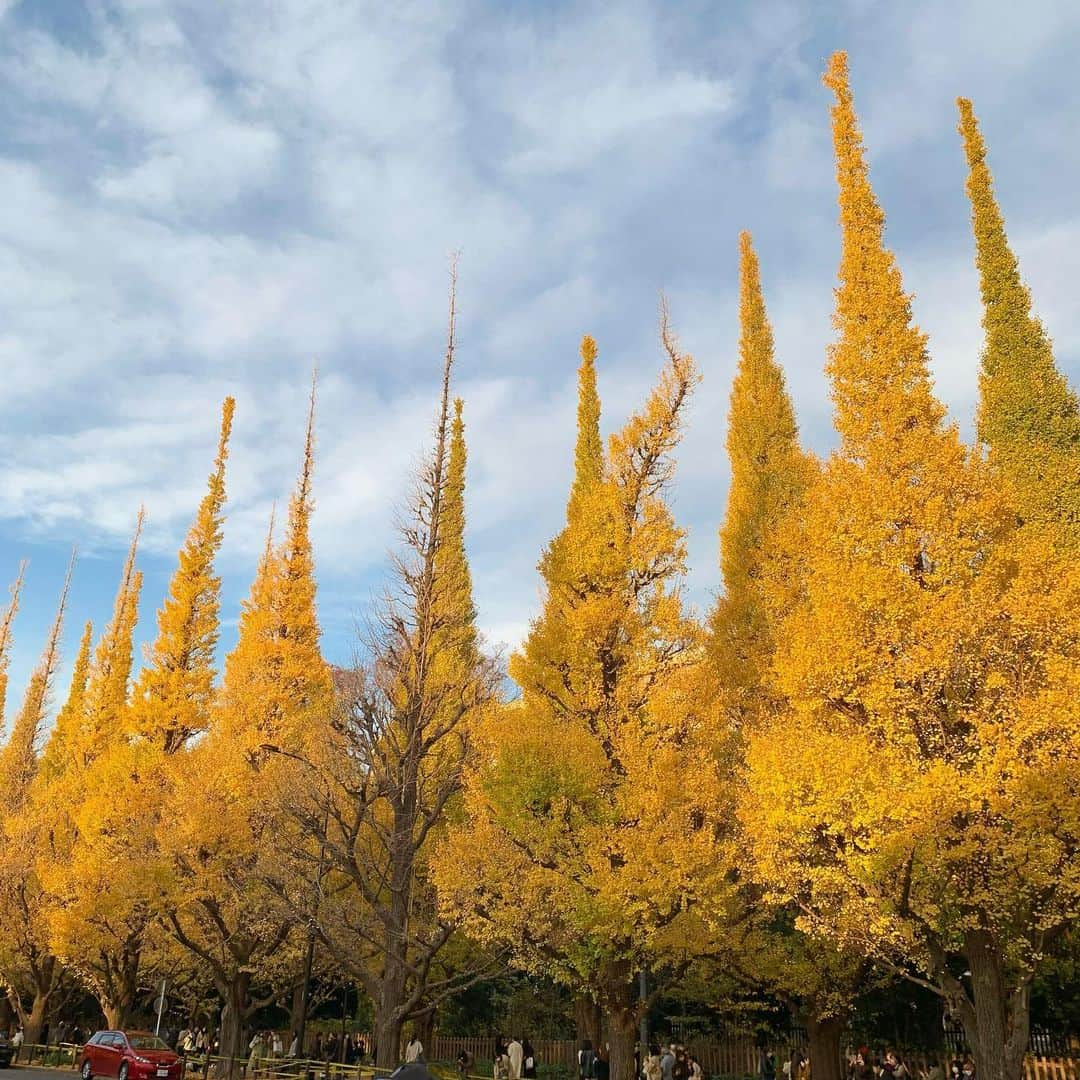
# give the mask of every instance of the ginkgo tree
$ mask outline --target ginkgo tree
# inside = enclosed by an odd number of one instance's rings
[[[121,771],[110,775],[104,765],[116,751],[126,752],[128,692],[133,658],[133,641],[142,577],[135,564],[142,512],[124,565],[112,616],[97,646],[82,686],[75,680],[45,751],[45,765],[32,788],[32,812],[42,820],[44,841],[36,851],[36,868],[48,896],[48,925],[52,949],[97,998],[111,1027],[124,1024],[137,993],[142,939],[152,919],[141,881],[134,880],[131,859],[118,858],[98,842],[116,810],[116,795],[131,779]],[[136,875],[141,877],[143,867],[135,866]]]
[[[545,551],[540,564],[545,590],[544,608],[509,668],[522,697],[486,715],[475,732],[476,750],[467,773],[464,814],[436,858],[442,908],[481,942],[510,950],[516,964],[551,976],[596,999],[608,1020],[612,1075],[620,1080],[633,1077],[639,970],[651,966],[657,975],[686,961],[705,941],[693,902],[723,866],[717,821],[725,795],[694,678],[704,648],[699,628],[684,610],[681,587],[686,546],[665,499],[689,397],[698,378],[692,359],[680,351],[665,325],[666,366],[644,407],[602,449],[593,340],[584,339],[579,374],[579,431],[566,526]],[[663,852],[663,872],[657,872],[657,854]]]
[[[771,677],[780,613],[775,602],[776,593],[797,576],[798,551],[786,551],[780,539],[817,474],[817,462],[800,447],[797,422],[783,372],[775,357],[772,329],[767,314],[758,259],[748,233],[741,234],[739,248],[739,360],[732,388],[727,433],[731,478],[720,541],[723,587],[709,620],[708,658],[717,704],[717,742],[741,757],[747,736],[766,722],[782,704]],[[715,948],[721,964],[744,982],[779,998],[807,1032],[812,1071],[817,1080],[839,1080],[842,1035],[853,1007],[867,983],[871,965],[861,953],[812,937],[797,927],[792,904],[767,904],[754,878],[755,847],[749,842],[737,845],[732,871],[739,882],[738,890],[723,889],[715,916]]]
[[[779,591],[786,610],[779,628],[773,672],[784,707],[749,740],[747,792],[740,811],[757,875],[776,900],[797,904],[804,929],[876,959],[934,991],[962,1023],[982,1079],[1018,1080],[1028,1042],[1030,985],[1051,940],[1076,919],[1080,899],[1080,567],[1059,553],[1052,535],[1023,529],[1011,477],[964,444],[931,390],[925,335],[915,326],[896,260],[884,244],[884,216],[871,188],[843,53],[835,55],[825,78],[837,98],[832,112],[842,239],[835,319],[838,336],[827,362],[840,444],[810,488],[784,541],[797,556],[798,580]]]
[[[242,607],[237,644],[226,658],[222,688],[213,706],[185,726],[208,729],[205,739],[172,760],[173,778],[169,810],[160,823],[157,840],[167,868],[168,900],[161,919],[169,934],[209,973],[223,1004],[220,1043],[225,1072],[233,1073],[246,1045],[243,1032],[255,1010],[277,998],[298,967],[298,951],[288,946],[297,921],[264,884],[266,875],[276,873],[296,828],[286,813],[285,791],[310,781],[289,755],[302,755],[327,736],[333,701],[330,671],[320,651],[310,527],[314,460],[314,396],[312,392],[300,475],[290,505],[284,541],[276,546],[270,533],[249,596]],[[200,777],[193,791],[190,777]]]
[[[28,812],[33,784],[41,764],[37,744],[45,723],[52,684],[60,659],[61,636],[74,562],[73,556],[63,587],[58,609],[42,656],[29,682],[21,709],[16,716],[7,742],[0,751],[0,925],[0,978],[23,1026],[26,1040],[37,1042],[50,1001],[58,986],[62,969],[52,949],[48,931],[46,899],[34,864],[34,854],[43,838],[40,819]],[[0,646],[0,665],[4,660],[19,585],[5,615]]]
[[[293,862],[302,872],[274,880],[275,890],[302,917],[314,918],[321,944],[368,994],[374,1006],[374,1042],[378,1068],[393,1068],[401,1058],[403,1025],[428,1018],[441,1000],[477,980],[486,959],[459,946],[456,922],[437,909],[430,869],[431,850],[445,826],[447,811],[458,801],[463,768],[476,724],[499,697],[499,672],[480,643],[465,543],[466,444],[462,402],[452,398],[456,311],[455,278],[452,271],[447,338],[432,448],[418,469],[402,519],[399,550],[393,568],[394,585],[373,616],[354,669],[338,671],[338,704],[325,740],[309,746],[304,757],[316,778],[299,789],[307,797],[294,800],[293,811],[305,834],[319,841],[293,849]],[[315,899],[308,881],[321,886]]]

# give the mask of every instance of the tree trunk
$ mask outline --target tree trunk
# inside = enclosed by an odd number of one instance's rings
[[[630,965],[624,962],[609,964],[603,993],[604,1009],[607,1021],[610,1070],[610,1080],[635,1080],[635,1050],[639,1013],[638,984]]]
[[[583,994],[575,998],[574,1003],[575,1021],[579,1043],[588,1040],[594,1049],[600,1048],[602,1040],[602,1015],[601,1008],[591,996]]]
[[[813,1080],[841,1080],[841,1047],[842,1037],[847,1025],[844,1017],[833,1017],[820,1018],[808,1016],[805,1021],[808,1037],[811,1070],[810,1074]]]
[[[239,1070],[239,1060],[245,1056],[244,1031],[249,1001],[250,973],[242,970],[234,974],[223,994],[224,1004],[221,1015],[219,1055],[226,1060],[218,1064],[218,1076],[231,1078],[236,1076]]]
[[[991,935],[984,931],[972,931],[965,936],[965,957],[970,967],[972,992],[970,1003],[964,1003],[958,1012],[972,1051],[979,1080],[1022,1080],[1024,1059],[1030,1034],[1030,978],[1026,977],[1015,987],[1007,987],[1001,955]]]
[[[9,1037],[11,1035],[12,1021],[14,1017],[14,1012],[7,994],[2,994],[0,997],[0,1031]]]
[[[24,1023],[24,1042],[28,1044],[36,1044],[40,1042],[41,1034],[46,1014],[49,994],[38,990],[35,994],[33,1003]]]
[[[304,982],[297,982],[293,987],[291,998],[289,1017],[290,1041],[298,1033],[300,1017],[304,1006]],[[304,1057],[302,1046],[299,1050],[299,1056]]]
[[[137,992],[140,952],[137,947],[126,949],[118,959],[115,969],[110,971],[103,989],[98,998],[100,1006],[105,1017],[107,1027],[120,1030],[127,1027]]]

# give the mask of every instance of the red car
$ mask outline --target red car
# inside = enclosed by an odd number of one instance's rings
[[[183,1069],[182,1060],[160,1038],[149,1032],[98,1031],[83,1047],[81,1058],[81,1080],[90,1080],[94,1077],[115,1077],[119,1080],[180,1080]]]

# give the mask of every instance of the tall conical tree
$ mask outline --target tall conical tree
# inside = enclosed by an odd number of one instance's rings
[[[959,97],[960,129],[969,168],[966,190],[970,201],[982,300],[985,339],[980,376],[980,401],[977,420],[979,438],[990,447],[993,460],[1013,482],[1017,501],[1023,520],[1049,525],[1067,550],[1080,549],[1080,401],[1054,360],[1052,344],[1040,320],[1033,313],[1030,293],[1021,278],[1017,259],[1009,245],[986,159],[986,148],[970,101]]]
[[[28,1043],[38,1041],[48,1005],[59,981],[60,967],[48,944],[46,904],[34,864],[52,817],[35,814],[31,793],[39,770],[36,743],[45,717],[52,679],[58,662],[60,639],[74,561],[74,553],[61,594],[57,615],[40,662],[30,679],[24,702],[14,724],[11,738],[0,755],[0,924],[4,929],[0,939],[0,982],[8,988],[9,998],[15,1005]]]
[[[192,735],[207,728],[215,675],[214,656],[219,634],[220,578],[214,573],[214,561],[222,541],[223,508],[225,501],[225,470],[235,402],[231,396],[224,400],[217,454],[207,488],[179,556],[179,564],[170,585],[170,592],[158,614],[158,635],[147,664],[141,671],[132,699],[132,720],[134,731],[171,755],[181,748]]]
[[[282,636],[287,646],[282,652],[282,677],[284,684],[301,693],[296,705],[302,709],[310,709],[331,691],[329,671],[319,647],[321,632],[317,618],[315,569],[310,533],[310,523],[313,510],[312,482],[314,463],[315,383],[313,379],[310,397],[303,461],[296,489],[290,502],[288,522],[281,557],[282,579],[280,601]]]
[[[774,672],[786,706],[763,730],[750,735],[741,816],[753,859],[748,869],[777,899],[798,901],[802,927],[841,946],[855,948],[937,991],[962,1023],[982,1080],[1020,1080],[1028,1040],[1030,987],[1051,935],[1076,919],[1077,878],[1062,872],[1080,843],[1075,776],[1080,754],[1075,694],[1080,576],[1065,558],[1054,559],[1041,533],[1023,534],[1005,489],[981,454],[966,448],[931,392],[923,336],[914,324],[895,261],[883,244],[884,217],[871,189],[842,54],[832,58],[825,81],[836,95],[833,118],[843,237],[836,317],[839,339],[828,354],[841,442],[800,508],[798,599],[778,629]],[[835,1054],[812,1072],[828,1078],[838,1060]]]
[[[129,791],[134,773],[142,775],[144,764],[130,741],[129,687],[142,574],[134,567],[144,514],[140,509],[132,542],[126,558],[112,616],[98,644],[87,675],[80,724],[72,717],[62,769],[45,777],[35,793],[35,806],[51,816],[51,825],[38,853],[38,873],[49,900],[48,922],[51,950],[76,972],[97,997],[111,1027],[122,1027],[136,997],[143,939],[152,917],[147,901],[145,836],[136,835],[144,820],[117,797],[118,790]]]
[[[225,662],[221,716],[215,724],[233,726],[238,743],[253,760],[261,754],[260,747],[267,743],[296,752],[304,749],[313,732],[313,715],[327,716],[332,687],[329,670],[319,648],[320,632],[316,608],[316,587],[310,529],[313,504],[311,488],[314,463],[315,388],[313,383],[308,412],[303,460],[296,488],[291,498],[285,539],[275,550],[269,538],[249,596],[243,605],[237,643]]]
[[[191,761],[209,777],[197,802],[178,789],[170,812],[159,823],[158,842],[171,867],[171,895],[165,926],[178,943],[206,964],[224,1003],[221,1031],[222,1055],[234,1062],[241,1055],[243,1031],[257,1005],[251,978],[261,965],[280,954],[296,922],[267,892],[266,881],[281,870],[281,852],[293,843],[304,844],[284,807],[288,799],[303,800],[314,772],[297,764],[323,746],[333,714],[333,689],[329,668],[320,652],[310,520],[313,508],[315,390],[312,386],[301,472],[291,501],[285,540],[275,548],[272,521],[249,597],[243,604],[237,643],[226,659],[222,691],[212,714],[207,737],[191,749]],[[310,888],[288,875],[288,886],[310,897]],[[198,862],[188,857],[194,844],[204,855]]]
[[[725,519],[719,536],[724,590],[710,618],[710,651],[723,688],[742,714],[761,700],[762,683],[772,659],[773,636],[765,589],[771,542],[778,527],[804,492],[814,473],[811,459],[800,449],[798,427],[782,370],[775,360],[773,337],[762,292],[759,266],[749,233],[740,235],[740,321],[739,362],[731,393],[727,441],[731,472]]]
[[[47,782],[61,773],[66,766],[68,756],[77,738],[85,717],[86,690],[90,671],[93,628],[92,622],[88,620],[85,625],[74,665],[67,699],[58,714],[42,756],[41,769],[42,778]]]
[[[600,431],[600,403],[597,390],[596,360],[598,351],[595,340],[586,334],[582,340],[580,350],[581,360],[578,375],[577,437],[575,449],[575,472],[568,505],[568,519],[575,515],[587,493],[599,483],[603,473],[604,457]]]
[[[126,721],[134,646],[133,641],[143,574],[134,567],[145,511],[140,508],[133,537],[124,566],[111,620],[106,627],[98,644],[89,673],[85,693],[85,719],[75,751],[80,767],[85,768],[119,732]]]
[[[0,755],[0,818],[17,813],[25,801],[38,766],[37,743],[48,705],[48,698],[59,657],[60,640],[75,558],[73,553],[67,571],[54,621],[41,658],[29,682],[23,704],[13,724],[11,734]]]
[[[669,940],[688,956],[696,946],[691,921],[679,917],[695,906],[696,874],[717,867],[717,810],[722,798],[712,783],[717,770],[700,756],[703,703],[690,674],[700,641],[696,626],[683,611],[679,586],[685,557],[684,539],[664,498],[688,398],[696,379],[693,363],[664,332],[668,363],[647,402],[611,440],[602,472],[597,467],[594,348],[582,349],[577,467],[566,526],[539,563],[546,595],[524,645],[510,660],[510,674],[522,691],[519,701],[489,714],[477,730],[478,749],[466,778],[465,807],[436,863],[440,902],[475,935],[511,951],[516,963],[549,972],[600,1003],[608,1019],[613,1079],[633,1076],[638,973],[644,965],[664,966]],[[661,876],[645,870],[644,853],[662,848],[672,854]],[[668,783],[671,775],[694,775],[693,785]]]
[[[16,579],[10,587],[10,600],[0,619],[0,733],[3,729],[10,650],[12,636],[12,627],[17,610],[26,564],[25,559],[20,565]]]
[[[919,444],[927,432],[938,431],[946,412],[932,393],[927,363],[926,337],[913,322],[910,298],[904,291],[900,270],[884,241],[884,214],[870,185],[862,138],[854,111],[845,53],[834,54],[824,80],[837,97],[832,112],[842,237],[842,246],[834,323],[840,339],[829,348],[828,370],[835,407],[835,423],[846,455],[859,462],[876,456],[891,460],[899,472],[917,466]]]
[[[464,432],[463,403],[460,398],[455,400],[447,465],[445,488],[441,499],[438,542],[435,554],[435,577],[438,583],[436,600],[440,607],[440,619],[456,639],[455,646],[472,651],[476,644],[476,611],[472,595],[472,579],[465,547],[465,492],[467,453]]]

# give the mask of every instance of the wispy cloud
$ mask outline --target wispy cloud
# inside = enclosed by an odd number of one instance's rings
[[[399,3],[107,0],[59,5],[0,2],[0,361],[6,374],[0,404],[0,541],[10,564],[28,543],[45,559],[77,538],[102,557],[91,571],[107,582],[140,502],[148,506],[149,613],[203,486],[224,394],[238,396],[224,569],[230,606],[244,590],[273,500],[286,498],[298,461],[307,382],[314,363],[321,369],[316,539],[329,650],[345,656],[351,617],[376,588],[404,480],[429,438],[445,312],[446,254],[461,249],[459,372],[470,437],[470,537],[481,616],[493,639],[515,642],[537,609],[536,556],[560,522],[570,467],[577,340],[587,330],[600,338],[606,427],[614,428],[644,393],[657,368],[656,293],[666,288],[681,336],[705,371],[673,498],[691,533],[691,596],[703,605],[717,584],[715,537],[725,495],[724,425],[735,350],[735,234],[744,226],[755,232],[778,343],[810,445],[831,444],[823,366],[837,250],[826,97],[817,80],[827,52],[848,46],[878,188],[919,318],[930,333],[938,388],[961,420],[970,417],[980,334],[952,97],[971,92],[983,119],[1013,239],[1066,368],[1080,371],[1080,321],[1073,296],[1080,226],[1069,176],[1080,154],[1065,134],[1080,105],[1073,69],[1080,15],[1064,2],[891,5],[849,0],[826,10],[808,1],[761,5]]]

